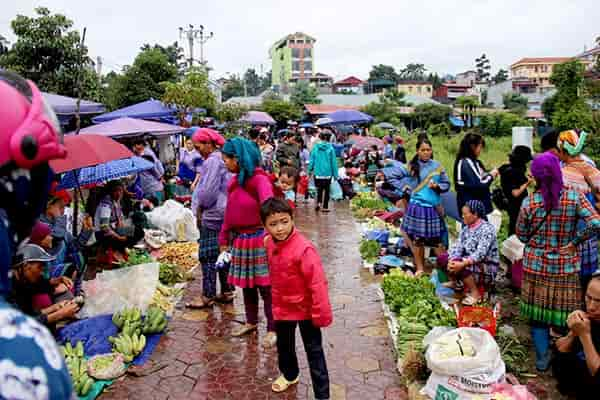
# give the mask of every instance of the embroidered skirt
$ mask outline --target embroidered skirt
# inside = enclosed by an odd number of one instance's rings
[[[412,203],[410,203],[403,218],[402,227],[403,231],[414,241],[418,244],[431,246],[435,246],[441,243],[443,237],[446,229],[444,222],[434,207],[426,207]]]
[[[557,326],[566,326],[566,321],[569,314],[573,311],[582,307],[582,293],[579,273],[565,274],[541,274],[535,273],[525,270],[523,276],[521,303],[521,314],[536,322]]]
[[[200,227],[200,236],[198,241],[199,245],[199,252],[198,254],[199,262],[203,264],[206,263],[212,264],[216,263],[218,257],[220,253],[219,245],[218,240],[219,231],[206,228],[207,227]]]
[[[258,286],[271,286],[266,251],[264,244],[264,230],[261,228],[251,233],[244,233],[237,235],[233,241],[231,252],[232,257],[228,280],[228,283],[243,288],[252,288]]]

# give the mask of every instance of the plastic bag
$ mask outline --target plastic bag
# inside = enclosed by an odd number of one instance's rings
[[[106,314],[112,314],[126,307],[136,307],[145,312],[151,302],[159,280],[159,263],[149,263],[112,270],[104,271],[98,274],[94,280],[83,282],[83,289],[86,294],[86,302],[79,314],[85,318]]]
[[[432,342],[427,350],[426,355],[427,364],[429,369],[438,374],[450,376],[460,376],[485,375],[504,367],[499,348],[496,342],[489,332],[482,329],[474,328],[458,328],[442,335]],[[442,342],[449,337],[458,334],[467,337],[473,345],[476,350],[475,356],[471,357],[462,356],[446,358],[442,357],[444,344],[443,346]]]
[[[332,200],[337,201],[342,200],[344,196],[343,193],[341,186],[337,180],[333,179],[332,180],[330,186],[330,196]]]
[[[116,353],[109,353],[107,354],[101,354],[91,357],[88,361],[88,374],[93,378],[99,380],[112,380],[124,375],[127,369],[124,362],[122,354]],[[95,360],[106,359],[111,362],[103,368],[95,368]]]
[[[529,392],[526,386],[522,385],[513,385],[506,383],[502,384],[497,384],[493,385],[493,389],[492,394],[496,396],[505,396],[505,398],[516,400],[537,400],[535,396]]]
[[[187,209],[181,204],[173,200],[167,200],[162,206],[158,207],[146,214],[149,221],[152,225],[165,232],[169,241],[177,241],[182,242],[186,241],[191,242],[197,241],[199,237],[199,232],[197,228],[196,219],[191,210]]]

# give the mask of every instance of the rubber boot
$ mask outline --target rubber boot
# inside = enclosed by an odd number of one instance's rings
[[[538,371],[543,372],[548,370],[550,366],[551,355],[550,346],[550,334],[548,326],[535,326],[531,328],[532,338],[534,344],[536,356],[536,367]]]

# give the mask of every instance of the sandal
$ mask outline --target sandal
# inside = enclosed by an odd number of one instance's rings
[[[293,385],[295,385],[299,383],[300,374],[298,377],[292,381],[288,381],[283,375],[281,375],[273,382],[272,387],[271,387],[273,392],[277,393],[281,393],[285,391],[291,387]]]
[[[263,339],[262,344],[264,348],[271,348],[276,345],[277,340],[277,336],[275,332],[268,332],[266,336]]]
[[[219,295],[215,298],[216,301],[220,303],[227,304],[233,303],[235,298],[235,294],[231,292],[227,292]]]
[[[187,303],[185,305],[186,308],[197,309],[202,309],[207,308],[213,306],[215,302],[213,299],[205,300],[202,297],[201,302],[197,302]]]
[[[232,332],[231,336],[236,337],[240,337],[257,330],[257,325],[248,324],[244,324],[241,328]]]
[[[477,304],[482,300],[471,295],[467,295],[462,301],[462,304],[466,306],[473,306]]]

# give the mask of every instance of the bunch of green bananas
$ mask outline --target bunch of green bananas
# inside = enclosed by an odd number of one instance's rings
[[[126,308],[121,311],[114,314],[112,320],[115,325],[120,329],[122,329],[126,322],[134,323],[140,321],[142,316],[141,310],[138,308]]]
[[[87,362],[84,356],[84,351],[82,342],[78,341],[75,347],[72,347],[71,343],[67,342],[65,346],[61,346],[61,350],[66,360],[67,367],[71,376],[76,393],[80,396],[84,396],[89,393],[95,381],[87,374]]]
[[[150,334],[163,332],[166,327],[168,322],[165,314],[160,308],[156,307],[150,307],[148,310],[143,322],[142,332],[145,334]]]
[[[113,350],[123,355],[123,360],[127,363],[131,362],[137,355],[141,353],[144,348],[146,344],[146,339],[145,335],[135,333],[131,335],[128,335],[122,332],[119,336],[115,337],[109,337],[109,341],[113,344]]]

